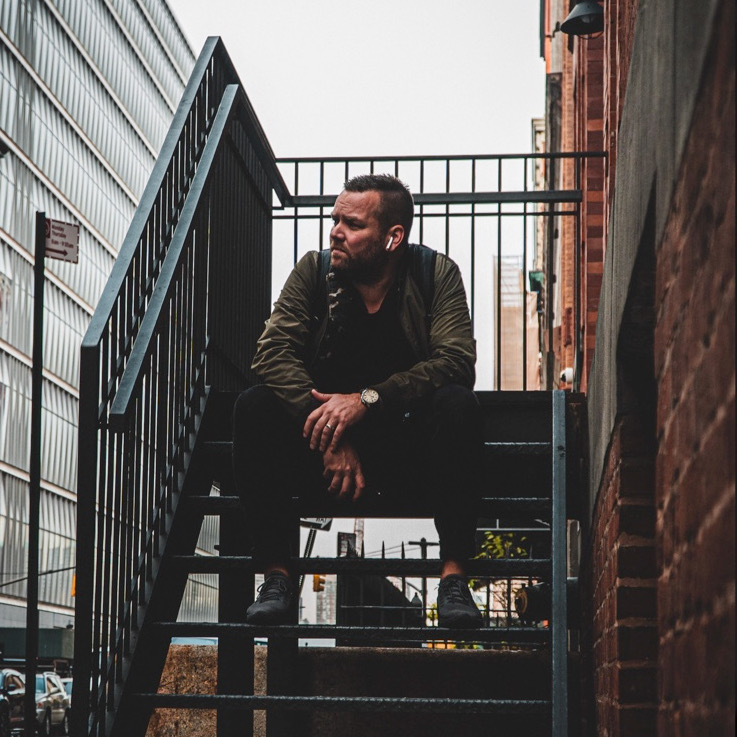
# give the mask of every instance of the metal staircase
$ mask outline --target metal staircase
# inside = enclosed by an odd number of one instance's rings
[[[549,531],[549,557],[472,561],[469,575],[502,579],[527,578],[549,583],[553,594],[548,626],[512,623],[471,632],[428,627],[355,627],[316,625],[256,627],[242,623],[253,594],[255,569],[244,532],[244,521],[230,475],[229,414],[236,394],[253,379],[246,368],[268,309],[271,280],[272,196],[278,197],[280,208],[323,207],[331,198],[323,192],[313,202],[290,193],[221,41],[209,39],[198,61],[157,164],[82,346],[73,734],[100,737],[143,737],[153,708],[217,709],[217,737],[250,735],[253,710],[267,709],[268,737],[308,735],[304,712],[324,712],[493,715],[528,733],[564,737],[576,731],[569,728],[569,631],[566,593],[568,520],[577,517],[583,454],[583,397],[565,392],[479,392],[485,418],[487,488],[481,516],[521,525],[533,520]],[[478,697],[308,693],[297,676],[298,637],[351,637],[401,644],[452,641],[478,644],[485,648],[540,652],[549,687],[542,696]],[[217,636],[218,678],[216,694],[162,694],[157,689],[172,636]],[[294,559],[295,572],[430,576],[439,574],[438,560],[343,558]],[[219,576],[219,622],[181,623],[176,620],[188,575],[211,572]],[[205,558],[194,554],[204,516],[220,517],[219,555]],[[268,638],[268,694],[253,694],[254,638]],[[366,502],[355,506],[356,516],[431,517],[429,510]],[[337,516],[334,506],[303,508],[294,500],[295,536],[299,516]],[[575,202],[575,193],[536,193],[529,201],[539,203]]]

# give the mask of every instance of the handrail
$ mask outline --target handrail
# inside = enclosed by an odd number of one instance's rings
[[[126,687],[137,632],[144,615],[178,498],[207,386],[229,389],[243,381],[233,370],[250,366],[249,354],[269,306],[272,194],[286,206],[290,199],[270,147],[220,39],[209,38],[202,51],[82,345],[80,365],[79,464],[77,522],[77,593],[75,607],[75,703],[91,705],[72,713],[74,734],[104,737],[114,728],[116,711]],[[217,297],[234,291],[237,285],[248,297],[239,309]]]
[[[531,203],[577,203],[582,201],[582,190],[551,190],[529,191],[519,191],[491,192],[456,192],[418,193],[413,195],[413,199],[416,206],[425,205],[492,204],[501,203],[508,204]],[[338,193],[327,195],[294,195],[291,199],[291,205],[297,207],[331,207]]]
[[[157,159],[116,260],[82,342],[82,350],[95,347],[101,342],[116,301],[119,296],[156,204],[178,147],[182,139],[195,97],[204,83],[219,39],[210,37],[206,42],[192,72]]]
[[[165,181],[180,146],[187,150],[186,144],[197,143],[192,151],[197,152],[202,141],[184,140],[187,120],[198,92],[207,82],[206,75],[212,72],[213,58],[217,55],[226,75],[227,82],[242,85],[220,37],[208,37],[195,65],[140,201],[133,218],[82,342],[82,350],[97,346],[100,342],[138,250],[146,228],[150,222]],[[289,191],[275,162],[274,154],[250,102],[244,92],[249,125],[260,161],[269,175],[270,184],[282,204],[288,205],[290,198]]]
[[[234,84],[227,86],[206,143],[195,175],[191,184],[191,196],[186,200],[181,216],[139,329],[139,338],[133,346],[108,415],[109,426],[113,430],[124,430],[125,420],[137,389],[140,385],[146,360],[150,357],[157,327],[161,319],[163,307],[173,288],[175,274],[183,256],[186,239],[190,236],[197,208],[200,203],[199,195],[207,184],[227,124],[233,112],[238,86]]]
[[[562,159],[599,158],[606,157],[608,153],[601,151],[586,151],[582,152],[551,152],[487,154],[421,155],[381,156],[336,156],[314,157],[279,157],[278,162],[286,164],[299,163],[338,163],[351,162],[366,163],[382,161],[414,162],[421,161],[465,161],[474,159],[487,161],[529,159]]]
[[[574,386],[578,386],[581,368],[581,305],[577,299],[572,313],[552,314],[556,280],[560,286],[567,274],[556,273],[555,242],[557,231],[578,233],[583,193],[581,182],[584,161],[604,158],[604,152],[573,152],[502,154],[460,154],[445,156],[378,156],[281,158],[277,160],[292,190],[291,206],[274,209],[275,250],[285,254],[290,246],[294,263],[308,250],[328,247],[331,209],[345,179],[368,172],[390,172],[409,184],[416,208],[411,238],[448,255],[462,268],[478,349],[478,388],[502,390],[552,388],[559,382],[551,375],[553,362],[545,360],[554,350],[554,336],[558,326],[566,346],[564,367],[574,366]],[[483,319],[476,321],[476,312],[483,310]],[[578,274],[579,260],[572,271]],[[575,252],[580,260],[580,246]]]

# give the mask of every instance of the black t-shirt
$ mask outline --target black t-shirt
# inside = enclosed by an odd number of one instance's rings
[[[313,378],[321,391],[339,393],[353,393],[386,380],[390,375],[410,368],[417,360],[401,327],[398,314],[398,287],[390,289],[378,311],[372,314],[368,313],[361,299],[357,299],[346,330],[334,347],[329,357],[323,361]]]

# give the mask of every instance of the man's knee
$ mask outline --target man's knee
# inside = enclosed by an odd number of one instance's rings
[[[233,414],[233,424],[234,432],[237,433],[254,426],[263,426],[279,409],[277,405],[278,401],[271,389],[264,385],[257,385],[247,389],[240,394],[235,403]]]

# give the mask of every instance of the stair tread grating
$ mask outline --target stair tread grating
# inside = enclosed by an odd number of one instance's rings
[[[247,637],[260,638],[267,637],[327,638],[363,640],[403,640],[409,642],[447,640],[481,643],[508,642],[531,644],[548,643],[550,631],[546,628],[525,626],[513,627],[487,627],[478,629],[408,626],[375,626],[319,625],[284,625],[270,626],[239,623],[203,622],[157,622],[150,625],[153,630],[172,637],[208,637],[237,634]]]
[[[397,575],[424,575],[430,577],[439,577],[441,564],[440,559],[362,558],[293,558],[289,564],[295,575],[314,573],[334,574],[347,573],[362,573],[368,575],[392,574]],[[541,559],[475,559],[468,562],[467,569],[468,576],[498,577],[547,575],[550,571],[551,560],[547,558]],[[229,571],[260,572],[263,565],[249,556],[220,556],[174,555],[170,557],[171,562],[186,569],[189,573],[219,573]]]
[[[271,709],[297,711],[308,710],[329,711],[377,712],[473,713],[522,714],[536,714],[549,713],[550,701],[546,699],[472,699],[360,696],[300,696],[268,695],[136,693],[130,697],[140,704],[159,708],[236,709],[256,710]]]
[[[484,441],[484,447],[487,453],[498,454],[508,454],[512,455],[523,454],[537,454],[546,453],[551,450],[552,444],[548,441],[514,441],[510,442],[494,441]],[[228,440],[210,440],[204,442],[204,447],[211,453],[215,455],[229,455],[232,451],[232,441]]]
[[[482,497],[481,503],[483,508],[519,514],[550,514],[552,503],[550,497],[495,497]],[[226,513],[242,506],[239,496],[227,495],[214,495],[206,496],[191,496],[186,499],[186,503],[190,509],[199,513],[210,514]],[[357,509],[350,512],[357,515],[361,510]],[[380,503],[373,506],[380,507]]]

